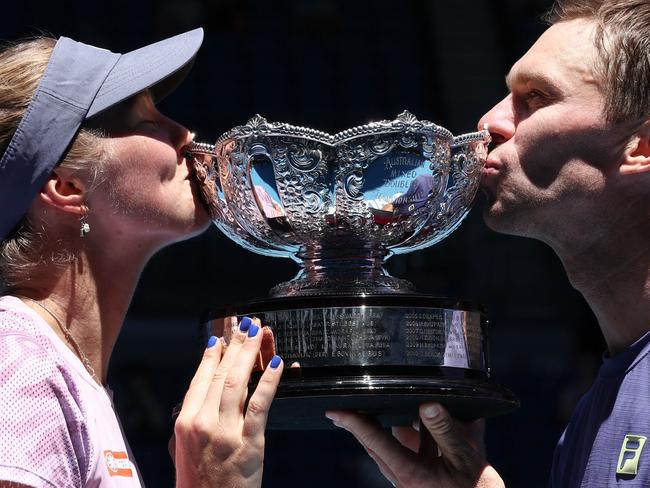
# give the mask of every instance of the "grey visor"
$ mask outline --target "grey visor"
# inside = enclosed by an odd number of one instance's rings
[[[44,73],[28,107],[0,161],[0,240],[4,239],[24,216],[52,171],[63,157],[85,119],[89,118],[150,87],[157,101],[174,89],[186,74],[185,68],[190,65],[203,40],[203,30],[199,28],[125,54],[114,53],[62,37],[57,42]]]

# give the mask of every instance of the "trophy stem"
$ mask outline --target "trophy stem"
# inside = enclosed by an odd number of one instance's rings
[[[361,246],[349,246],[351,247],[328,244],[317,247],[302,248],[296,255],[302,262],[302,268],[293,280],[275,286],[270,292],[270,296],[278,297],[341,295],[376,295],[413,293],[416,289],[409,281],[393,277],[383,268],[383,263],[390,254],[386,249]]]

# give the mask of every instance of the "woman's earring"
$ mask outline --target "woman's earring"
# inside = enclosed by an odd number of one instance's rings
[[[82,216],[80,218],[80,237],[85,237],[90,231],[90,226],[87,221],[88,214],[88,210],[87,207],[84,207],[84,212]]]

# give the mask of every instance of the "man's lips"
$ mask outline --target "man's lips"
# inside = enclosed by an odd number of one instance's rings
[[[498,169],[502,166],[501,162],[495,159],[488,157],[485,161],[484,167],[489,168],[493,168]]]
[[[488,158],[485,162],[483,169],[483,172],[484,176],[493,175],[494,175],[498,174],[501,168],[501,163],[495,160],[491,159]]]
[[[495,189],[498,179],[502,165],[497,161],[493,159],[488,158],[485,162],[482,172],[481,187],[485,193],[489,196]]]

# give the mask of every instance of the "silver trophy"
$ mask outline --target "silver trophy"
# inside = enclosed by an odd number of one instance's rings
[[[382,265],[390,256],[419,250],[437,243],[456,229],[469,211],[480,182],[489,135],[486,130],[454,137],[449,130],[404,112],[394,120],[374,122],[332,135],[308,128],[269,122],[259,115],[219,137],[215,145],[192,143],[188,150],[205,204],[219,230],[242,246],[260,254],[292,258],[301,268],[294,280],[276,285],[267,298],[210,310],[205,320],[209,333],[228,336],[231,325],[244,315],[258,317],[266,327],[262,355],[281,354],[287,364],[299,362],[300,368],[286,368],[270,415],[269,426],[279,428],[326,428],[329,424],[322,415],[327,408],[349,408],[374,415],[387,425],[408,424],[417,416],[417,405],[430,400],[442,401],[456,416],[467,419],[501,414],[517,407],[517,398],[491,380],[487,349],[487,318],[478,305],[419,294],[408,281],[390,276]]]

